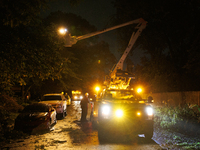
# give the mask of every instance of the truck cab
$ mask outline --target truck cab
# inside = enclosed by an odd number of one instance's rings
[[[104,134],[106,134],[110,133],[110,135],[114,135],[116,133],[127,135],[128,134],[133,134],[137,135],[142,134],[147,138],[152,138],[153,134],[153,109],[151,105],[145,101],[139,96],[136,94],[134,90],[112,89],[108,89],[110,90],[105,90],[102,96],[101,101],[99,101],[98,116],[98,122],[99,138],[105,138]]]

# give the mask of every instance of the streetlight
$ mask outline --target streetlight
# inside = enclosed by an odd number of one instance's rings
[[[141,93],[142,91],[141,87],[140,89],[139,87],[137,90],[138,93]]]
[[[65,35],[67,31],[67,29],[65,28],[61,28],[58,30],[60,34]]]
[[[76,36],[71,36],[71,35],[66,28],[61,27],[58,29],[58,33],[64,38],[65,42],[64,46],[67,47],[73,47],[71,46],[77,43],[77,41]]]
[[[101,89],[97,86],[95,89],[97,92],[97,100],[98,98],[98,91]]]

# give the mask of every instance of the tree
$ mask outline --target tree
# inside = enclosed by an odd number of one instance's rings
[[[56,27],[52,25],[47,27],[43,24],[41,19],[39,18],[38,14],[41,10],[41,6],[46,4],[47,1],[39,1],[32,5],[33,1],[28,2],[21,0],[16,3],[12,3],[12,1],[1,1],[1,8],[6,11],[4,13],[2,10],[0,15],[2,19],[0,24],[1,28],[0,33],[1,31],[0,38],[2,39],[0,45],[0,54],[1,59],[0,70],[0,85],[1,93],[6,93],[10,92],[11,87],[15,85],[19,85],[23,86],[27,85],[27,89],[31,89],[29,87],[35,84],[40,84],[43,80],[51,78],[52,80],[61,78],[61,73],[70,74],[74,74],[70,67],[67,67],[71,64],[68,59],[62,57],[62,53],[64,49],[63,44],[64,41],[58,36]]]
[[[80,88],[84,90],[88,90],[92,91],[94,86],[95,82],[103,83],[103,82],[105,75],[109,73],[109,69],[111,69],[115,62],[115,58],[113,54],[109,51],[109,47],[108,44],[102,41],[99,42],[97,36],[95,36],[78,42],[70,48],[65,48],[65,52],[70,52],[71,54],[67,56],[64,56],[69,58],[69,61],[74,63],[74,67],[73,68],[75,72],[76,76],[71,77],[69,76],[63,76],[63,78],[59,81],[67,84],[68,89],[70,88],[74,90],[78,89]],[[51,13],[45,20],[45,22],[47,26],[53,24],[57,26],[58,27],[63,26],[67,27],[68,31],[73,35],[78,36],[87,34],[96,31],[95,27],[89,24],[89,22],[79,16],[76,15],[71,13],[64,13],[59,11],[57,12]]]
[[[15,27],[21,25],[28,25],[32,22],[39,21],[39,17],[38,16],[40,13],[42,9],[46,9],[48,4],[48,1],[50,0],[38,0],[37,2],[34,0],[28,0],[30,1],[22,0],[15,1],[11,0],[1,0],[0,3],[0,17],[2,18],[1,22],[2,20],[1,24],[6,25],[11,27]]]
[[[136,41],[135,47],[139,47],[146,51],[147,57],[142,59],[141,66],[144,68],[136,71],[141,73],[140,80],[145,80],[153,87],[155,92],[168,91],[199,90],[199,87],[195,86],[194,79],[199,83],[199,77],[194,75],[193,70],[188,68],[194,66],[192,59],[194,59],[193,55],[198,54],[197,49],[199,49],[198,43],[199,43],[198,33],[199,29],[199,24],[200,4],[198,0],[191,1],[187,0],[182,1],[180,0],[172,0],[156,1],[138,0],[134,1],[128,0],[123,1],[121,0],[115,0],[114,5],[117,9],[117,13],[114,22],[118,22],[120,21],[124,22],[135,19],[139,18],[143,18],[148,22],[147,27],[142,33],[141,37]],[[131,32],[126,29],[121,29],[120,33],[120,37],[122,42],[126,39]],[[195,60],[197,61],[200,59],[195,56]],[[161,88],[157,88],[160,83]]]

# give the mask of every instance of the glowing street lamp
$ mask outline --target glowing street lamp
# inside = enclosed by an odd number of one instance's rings
[[[138,93],[141,93],[142,91],[141,87],[140,89],[139,87],[137,90]]]
[[[96,92],[97,90],[97,99],[98,97],[98,92],[100,89],[98,86],[96,87],[95,88]]]
[[[67,29],[65,28],[60,28],[59,31],[60,34],[65,35],[67,31]]]
[[[101,88],[97,87],[94,89],[98,92],[100,89]]]

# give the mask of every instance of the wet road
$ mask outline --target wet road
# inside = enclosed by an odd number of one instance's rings
[[[52,131],[47,133],[41,134],[36,134],[28,136],[26,139],[20,139],[12,141],[10,144],[5,145],[3,149],[16,150],[34,150],[34,149],[38,150],[42,149],[51,150],[56,150],[54,149],[62,150],[67,149],[72,150],[76,149],[77,150],[88,150],[93,149],[102,150],[106,149],[107,150],[143,150],[161,150],[162,148],[152,140],[146,142],[144,138],[135,139],[129,142],[124,142],[114,141],[110,142],[104,141],[99,141],[98,136],[98,131],[92,127],[92,122],[81,123],[79,122],[81,115],[80,101],[73,101],[71,106],[69,106],[67,110],[68,114],[64,119],[58,120],[56,125],[54,126]],[[89,114],[87,118],[89,121]]]

